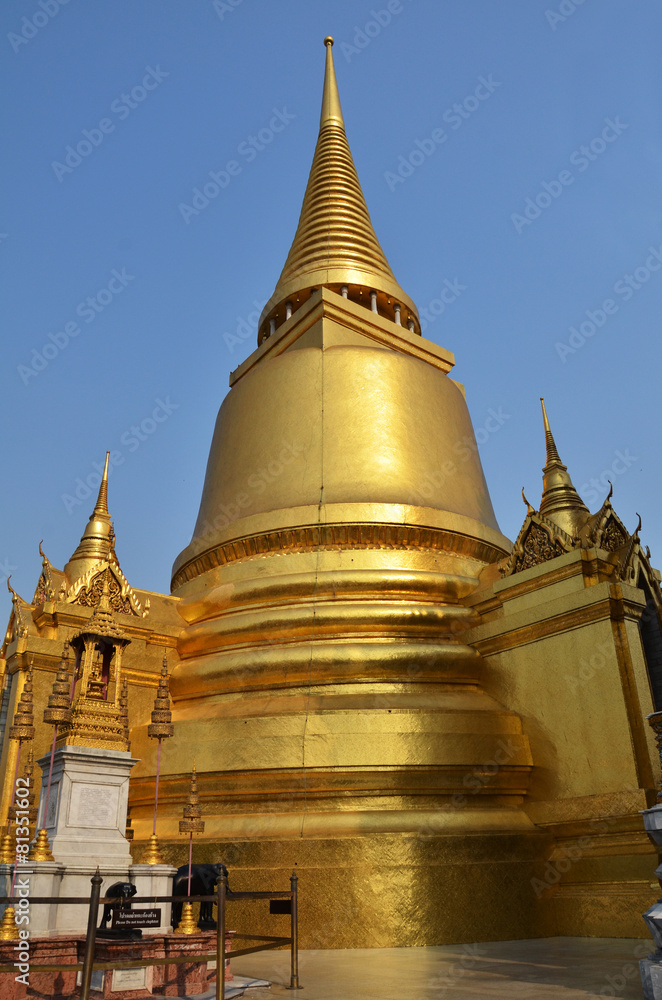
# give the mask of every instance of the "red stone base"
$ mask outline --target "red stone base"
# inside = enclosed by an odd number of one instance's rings
[[[191,996],[206,992],[216,980],[216,969],[207,969],[207,964],[194,961],[196,955],[214,953],[216,945],[216,932],[209,931],[191,935],[145,935],[142,939],[124,942],[101,938],[96,940],[95,961],[104,962],[156,959],[191,954],[191,961],[173,965],[157,965],[147,968],[147,987],[112,990],[113,970],[104,971],[103,991],[92,990],[93,1000],[135,1000],[155,996]],[[15,977],[21,974],[18,968],[12,973],[0,973],[0,997],[4,1000],[22,1000],[31,996],[43,1000],[73,1000],[80,997],[80,987],[76,985],[77,972],[37,972],[37,966],[41,964],[73,965],[84,960],[85,938],[77,936],[51,938],[34,938],[29,941],[29,985],[17,982]],[[0,941],[0,965],[9,965],[18,960],[14,947],[18,942]],[[226,934],[226,952],[230,952],[234,931]],[[233,979],[228,960],[226,964],[225,981]],[[117,970],[117,976],[126,975],[129,970]]]

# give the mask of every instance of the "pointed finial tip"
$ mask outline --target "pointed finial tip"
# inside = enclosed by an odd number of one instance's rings
[[[334,42],[334,40],[332,36],[326,36],[324,40],[324,45],[327,46],[333,46]]]

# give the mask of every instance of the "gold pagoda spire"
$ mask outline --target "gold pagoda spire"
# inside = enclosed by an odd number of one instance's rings
[[[75,582],[101,560],[108,560],[112,556],[114,535],[108,509],[107,498],[109,462],[110,451],[107,451],[104,469],[97,499],[94,508],[79,544],[65,567],[65,573],[71,582]]]
[[[577,492],[565,465],[561,461],[551,430],[544,401],[541,396],[541,402],[546,443],[546,463],[543,469],[543,491],[540,506],[540,514],[553,521],[571,537],[577,534],[591,514]]]
[[[374,231],[346,137],[332,54],[333,38],[323,40],[327,51],[319,135],[297,229],[284,267],[272,296],[262,312],[259,327],[260,343],[321,285],[341,293],[346,297],[420,333],[420,324],[416,307],[397,283]]]

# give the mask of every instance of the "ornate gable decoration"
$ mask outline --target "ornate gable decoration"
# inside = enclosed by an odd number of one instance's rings
[[[510,558],[500,569],[502,576],[509,576],[548,561],[571,550],[575,545],[575,541],[553,522],[531,509],[526,518],[513,548]]]
[[[132,614],[138,617],[146,618],[151,603],[147,600],[144,609],[135,593],[128,583],[117,562],[99,561],[91,570],[72,585],[67,592],[66,599],[67,603],[77,604],[86,607],[97,608],[100,602],[106,577],[108,577],[110,607],[113,612],[123,614]]]
[[[7,587],[12,596],[12,610],[6,636],[6,643],[19,639],[27,637],[28,633],[28,627],[24,612],[29,612],[30,606],[16,592],[10,584],[11,574],[7,579]]]
[[[33,604],[38,605],[56,600],[56,591],[53,579],[52,567],[42,548],[43,540],[39,544],[39,552],[42,558],[42,571],[35,592],[33,599]]]

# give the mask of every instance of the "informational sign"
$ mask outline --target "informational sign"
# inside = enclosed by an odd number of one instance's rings
[[[154,908],[152,909],[114,909],[112,917],[112,928],[122,928],[159,927],[161,924],[161,908]]]

